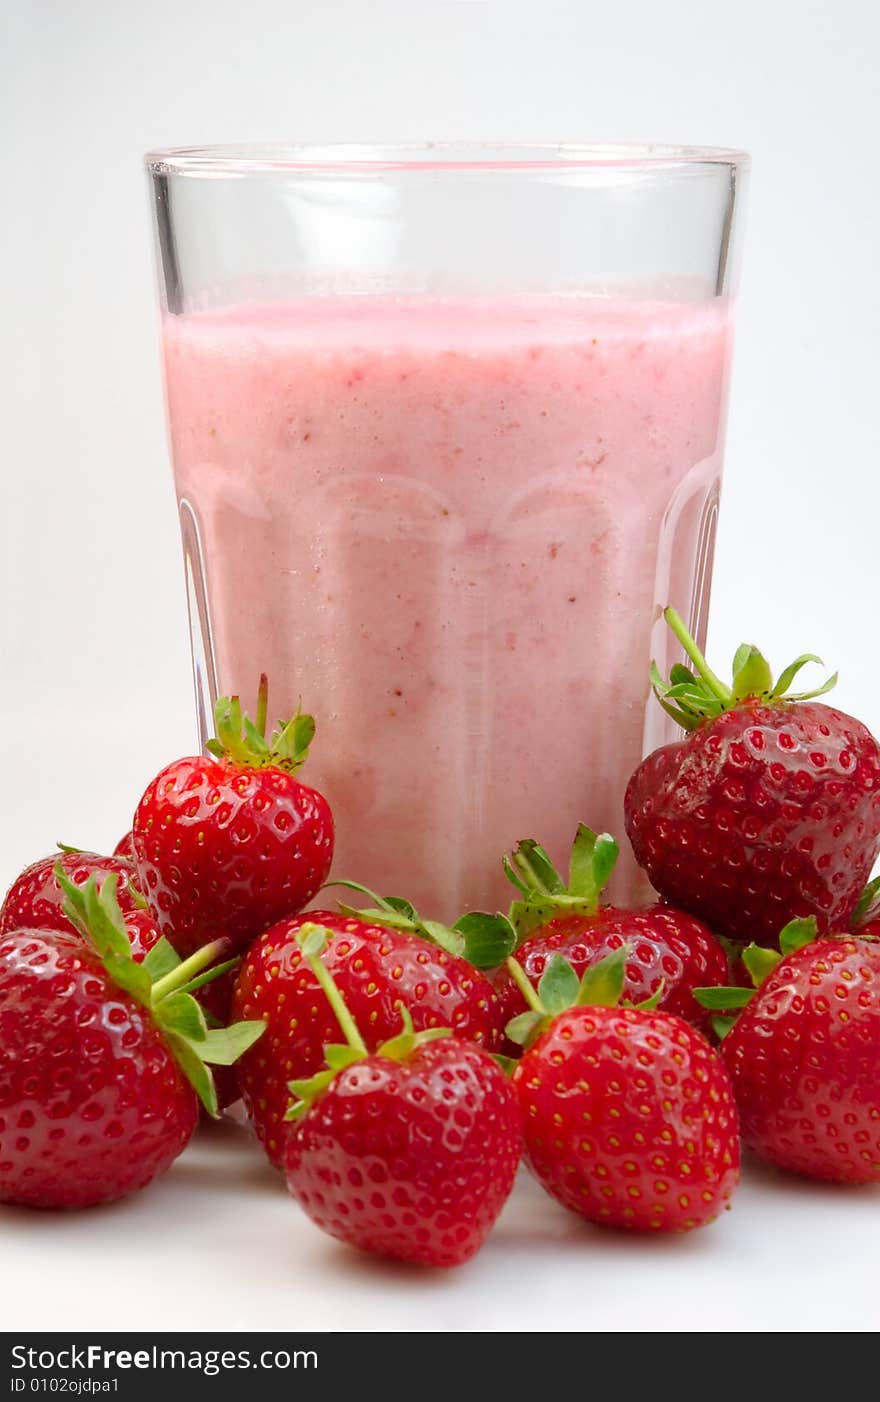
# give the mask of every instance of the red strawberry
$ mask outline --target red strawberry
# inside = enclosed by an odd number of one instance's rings
[[[137,909],[132,912],[125,911],[122,916],[134,963],[143,963],[150,952],[162,939],[161,933],[151,914],[145,909]],[[215,1026],[225,1026],[228,1021],[235,971],[231,969],[226,973],[214,978],[196,993],[196,999]],[[59,907],[58,913],[58,927],[80,934],[87,929],[88,921],[82,886],[76,879],[81,876],[87,879],[78,867],[68,895],[62,891],[59,878],[65,875],[62,860],[56,862],[56,888],[66,903],[74,905],[78,920],[73,924]],[[213,1072],[219,1107],[225,1109],[239,1098],[235,1067],[218,1066]],[[110,872],[111,888],[115,900],[117,873]],[[130,884],[126,882],[124,899],[129,899]]]
[[[758,989],[706,989],[702,996],[711,1008],[744,1006],[722,1042],[722,1053],[729,1069],[739,1109],[744,1143],[758,1156],[784,1169],[815,1178],[855,1184],[880,1181],[880,944],[869,938],[846,936],[816,939],[816,921],[812,919],[791,921],[780,935],[780,953],[753,945],[743,955]]]
[[[216,705],[217,741],[210,742],[211,757],[189,757],[171,764],[148,786],[135,812],[132,831],[139,877],[155,919],[181,953],[189,953],[220,933],[239,951],[271,925],[300,911],[314,896],[329,874],[334,836],[332,816],[325,798],[293,777],[307,755],[315,727],[311,717],[299,714],[268,741],[264,738],[266,714],[266,677],[261,680],[257,726],[242,716],[238,698],[222,698]]]
[[[244,1056],[237,1072],[245,1103],[269,1159],[279,1166],[283,1156],[283,1119],[289,1103],[288,1081],[309,1077],[323,1065],[324,1045],[336,1036],[336,1020],[300,950],[299,937],[304,927],[317,922],[329,932],[325,961],[373,1052],[399,1029],[401,1005],[409,1008],[417,1032],[443,1026],[493,1052],[501,1042],[497,1000],[487,979],[463,959],[406,932],[324,910],[284,921],[264,933],[243,958],[232,1003],[234,1017],[263,1020],[269,1028],[261,1046]]]
[[[880,746],[863,724],[844,713],[810,700],[833,686],[836,676],[815,692],[785,695],[797,671],[813,657],[801,656],[773,683],[767,663],[756,649],[743,645],[735,656],[733,686],[727,687],[712,673],[675,611],[667,608],[666,617],[697,670],[673,666],[668,686],[653,668],[654,687],[661,705],[691,733],[682,741],[660,748],[643,761],[630,780],[625,797],[626,828],[637,859],[663,897],[702,918],[717,932],[734,939],[771,944],[780,926],[793,917],[814,914],[822,931],[846,927],[880,847]]]
[[[93,948],[75,933],[22,929],[0,935],[0,1201],[31,1207],[76,1208],[112,1201],[146,1185],[173,1162],[189,1141],[197,1120],[197,1092],[216,1114],[208,1062],[229,1062],[263,1030],[255,1027],[208,1032],[189,989],[197,984],[201,969],[218,950],[210,948],[183,965],[165,942],[156,945],[142,964],[134,963],[114,889],[116,876],[108,876],[99,894],[94,874],[82,889],[68,882],[68,916],[74,924],[85,909]]]
[[[617,857],[617,843],[607,834],[598,835],[580,824],[573,846],[569,884],[564,883],[544,849],[532,840],[523,841],[505,861],[505,869],[522,896],[511,908],[511,920],[522,941],[516,946],[516,957],[531,983],[537,983],[553,953],[563,954],[578,976],[624,945],[628,947],[623,997],[636,1005],[658,996],[657,1008],[676,1014],[705,1029],[710,1016],[693,997],[694,987],[729,982],[728,960],[720,943],[704,924],[674,907],[659,903],[641,911],[598,905],[602,886],[610,875]],[[527,1007],[523,995],[506,967],[501,968],[494,981],[501,1005],[503,1025]]]
[[[316,1224],[331,1235],[367,1252],[421,1264],[449,1267],[468,1261],[483,1243],[512,1188],[521,1149],[522,1134],[516,1097],[505,1075],[484,1050],[438,1031],[413,1033],[412,1022],[403,1009],[403,1031],[370,1055],[337,987],[319,961],[328,933],[307,922],[300,930],[304,955],[348,1041],[327,1047],[328,1070],[309,1081],[294,1083],[290,1088],[301,1098],[288,1115],[293,1121],[286,1139],[284,1167],[290,1192]]]
[[[542,978],[537,997],[529,990],[533,1010],[516,1020],[510,1030],[525,1038],[539,1034],[512,1074],[524,1119],[527,1164],[544,1188],[568,1208],[595,1223],[635,1230],[681,1231],[709,1224],[729,1202],[740,1176],[737,1115],[729,1078],[720,1056],[694,1028],[670,1013],[614,1006],[623,988],[625,953],[619,950],[588,970],[581,983],[565,960],[555,955]]]
[[[122,837],[113,849],[113,856],[121,858],[134,864],[135,860],[135,856],[132,833],[129,831]]]
[[[56,874],[57,866],[76,885],[84,885],[92,874],[114,874],[118,879],[117,898],[121,910],[127,915],[142,912],[146,903],[133,886],[134,869],[128,861],[87,852],[65,851],[42,858],[28,866],[10,886],[0,911],[0,933],[21,928],[64,931],[70,934],[75,929],[63,911],[65,897]]]
[[[141,1188],[170,1166],[185,1147],[197,1123],[197,1098],[145,1009],[114,986],[99,960],[75,935],[35,930],[17,930],[0,937],[0,1201],[35,1207],[83,1207],[113,1200]]]

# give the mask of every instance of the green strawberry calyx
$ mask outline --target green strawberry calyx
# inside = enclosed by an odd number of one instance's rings
[[[125,883],[126,891],[130,899],[137,909],[145,910],[149,907],[146,899],[131,877]],[[59,841],[55,844],[57,849],[64,855],[70,855],[99,856],[89,850],[70,845]]]
[[[675,609],[667,606],[662,615],[693,666],[676,664],[671,668],[668,681],[663,678],[655,662],[651,662],[650,677],[654,693],[665,712],[687,731],[694,730],[705,721],[746,703],[774,704],[810,700],[826,694],[836,685],[839,676],[836,672],[815,690],[802,692],[789,692],[794,679],[807,663],[825,664],[815,654],[803,654],[782,671],[775,683],[768,662],[754,645],[742,643],[733,658],[731,686],[724,683],[710,668],[704,656]]]
[[[333,887],[342,887],[367,896],[372,905],[360,908],[338,903],[343,914],[418,936],[454,955],[463,958],[480,970],[497,968],[514,950],[518,941],[517,933],[507,916],[500,913],[470,912],[461,916],[452,927],[433,920],[423,919],[411,903],[402,897],[381,896],[366,886],[352,880],[338,879],[327,884]]]
[[[415,1033],[409,1011],[402,1003],[398,1003],[402,1024],[402,1032],[384,1042],[373,1053],[369,1052],[357,1025],[336,982],[322,958],[330,935],[325,927],[310,922],[302,926],[297,937],[303,957],[317,980],[329,1003],[345,1038],[343,1043],[324,1045],[326,1067],[308,1079],[290,1081],[287,1086],[294,1098],[285,1116],[286,1121],[295,1121],[304,1116],[340,1073],[348,1067],[372,1056],[404,1063],[421,1045],[451,1035],[450,1028],[431,1028]]]
[[[581,822],[578,827],[571,852],[568,883],[557,871],[547,853],[533,838],[520,841],[515,850],[502,859],[505,874],[520,893],[510,908],[510,920],[516,931],[518,945],[530,933],[556,916],[565,915],[593,916],[598,910],[602,891],[614,869],[620,851],[617,841],[608,833],[596,833]]]
[[[714,1014],[711,1020],[716,1035],[721,1039],[730,1031],[742,1009],[752,1000],[757,990],[783,959],[816,940],[818,933],[818,926],[815,916],[790,920],[780,932],[777,950],[751,943],[743,951],[741,957],[754,987],[736,986],[712,986],[693,989],[693,995],[699,1004]]]
[[[880,919],[880,875],[875,875],[867,883],[860,896],[853,913],[850,923],[851,931],[858,932],[861,926],[870,921],[874,921]]]
[[[226,1027],[209,1027],[204,1011],[192,993],[237,965],[238,959],[222,960],[230,942],[221,938],[203,947],[183,961],[163,936],[140,963],[134,961],[130,940],[116,895],[118,878],[114,872],[105,876],[100,886],[95,872],[80,886],[71,881],[59,863],[54,873],[65,895],[63,911],[99,957],[110,980],[150,1012],[177,1063],[208,1112],[215,1118],[220,1114],[211,1065],[230,1066],[264,1033],[263,1021],[240,1022]]]
[[[264,672],[260,677],[256,718],[252,721],[243,711],[238,696],[219,697],[215,705],[215,738],[207,742],[206,749],[217,758],[227,760],[235,764],[253,768],[280,768],[292,774],[305,763],[315,732],[314,718],[298,709],[292,719],[280,723],[278,729],[267,740],[268,680]]]
[[[524,969],[512,955],[506,962],[507,968],[528,1006],[528,1010],[510,1019],[505,1028],[507,1038],[527,1049],[547,1029],[558,1015],[574,1007],[601,1006],[631,1006],[646,1012],[657,1007],[665,991],[663,982],[649,998],[636,1005],[622,1003],[626,966],[631,947],[624,945],[588,967],[579,979],[570,962],[557,952],[550,956],[536,988],[531,983]]]

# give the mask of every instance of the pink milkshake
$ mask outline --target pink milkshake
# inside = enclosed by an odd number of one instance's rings
[[[302,705],[317,717],[317,738],[304,777],[326,793],[338,822],[336,873],[411,898],[427,916],[450,919],[465,909],[506,907],[510,894],[499,859],[520,837],[537,836],[562,863],[579,819],[623,837],[623,788],[644,747],[649,658],[661,653],[654,606],[671,602],[698,628],[703,624],[719,477],[730,342],[728,302],[647,302],[580,296],[502,299],[362,296],[245,303],[220,310],[165,316],[164,349],[176,485],[196,561],[195,594],[204,591],[217,685],[253,706],[259,672],[268,671],[274,718]],[[619,899],[635,895],[635,873],[626,853],[615,881]]]

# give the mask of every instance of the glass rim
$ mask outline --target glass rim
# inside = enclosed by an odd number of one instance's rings
[[[275,172],[358,172],[366,174],[392,172],[478,170],[482,172],[625,169],[656,169],[721,164],[739,170],[747,169],[751,159],[745,150],[724,147],[626,143],[561,143],[515,144],[464,141],[447,143],[381,144],[230,144],[172,147],[148,151],[143,160],[151,174],[212,175],[242,175]]]

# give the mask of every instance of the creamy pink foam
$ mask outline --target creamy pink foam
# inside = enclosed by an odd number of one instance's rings
[[[177,489],[198,520],[220,688],[252,702],[260,670],[270,673],[273,715],[288,713],[301,700],[319,722],[315,749],[303,777],[324,790],[335,809],[339,836],[335,872],[411,898],[435,918],[508,901],[499,855],[521,837],[534,834],[562,861],[578,820],[622,834],[623,787],[641,754],[654,605],[671,600],[690,614],[696,557],[709,540],[718,478],[730,337],[729,309],[722,303],[668,304],[571,297],[508,301],[329,297],[167,317],[165,355]],[[625,860],[616,894],[632,894],[633,872]]]

